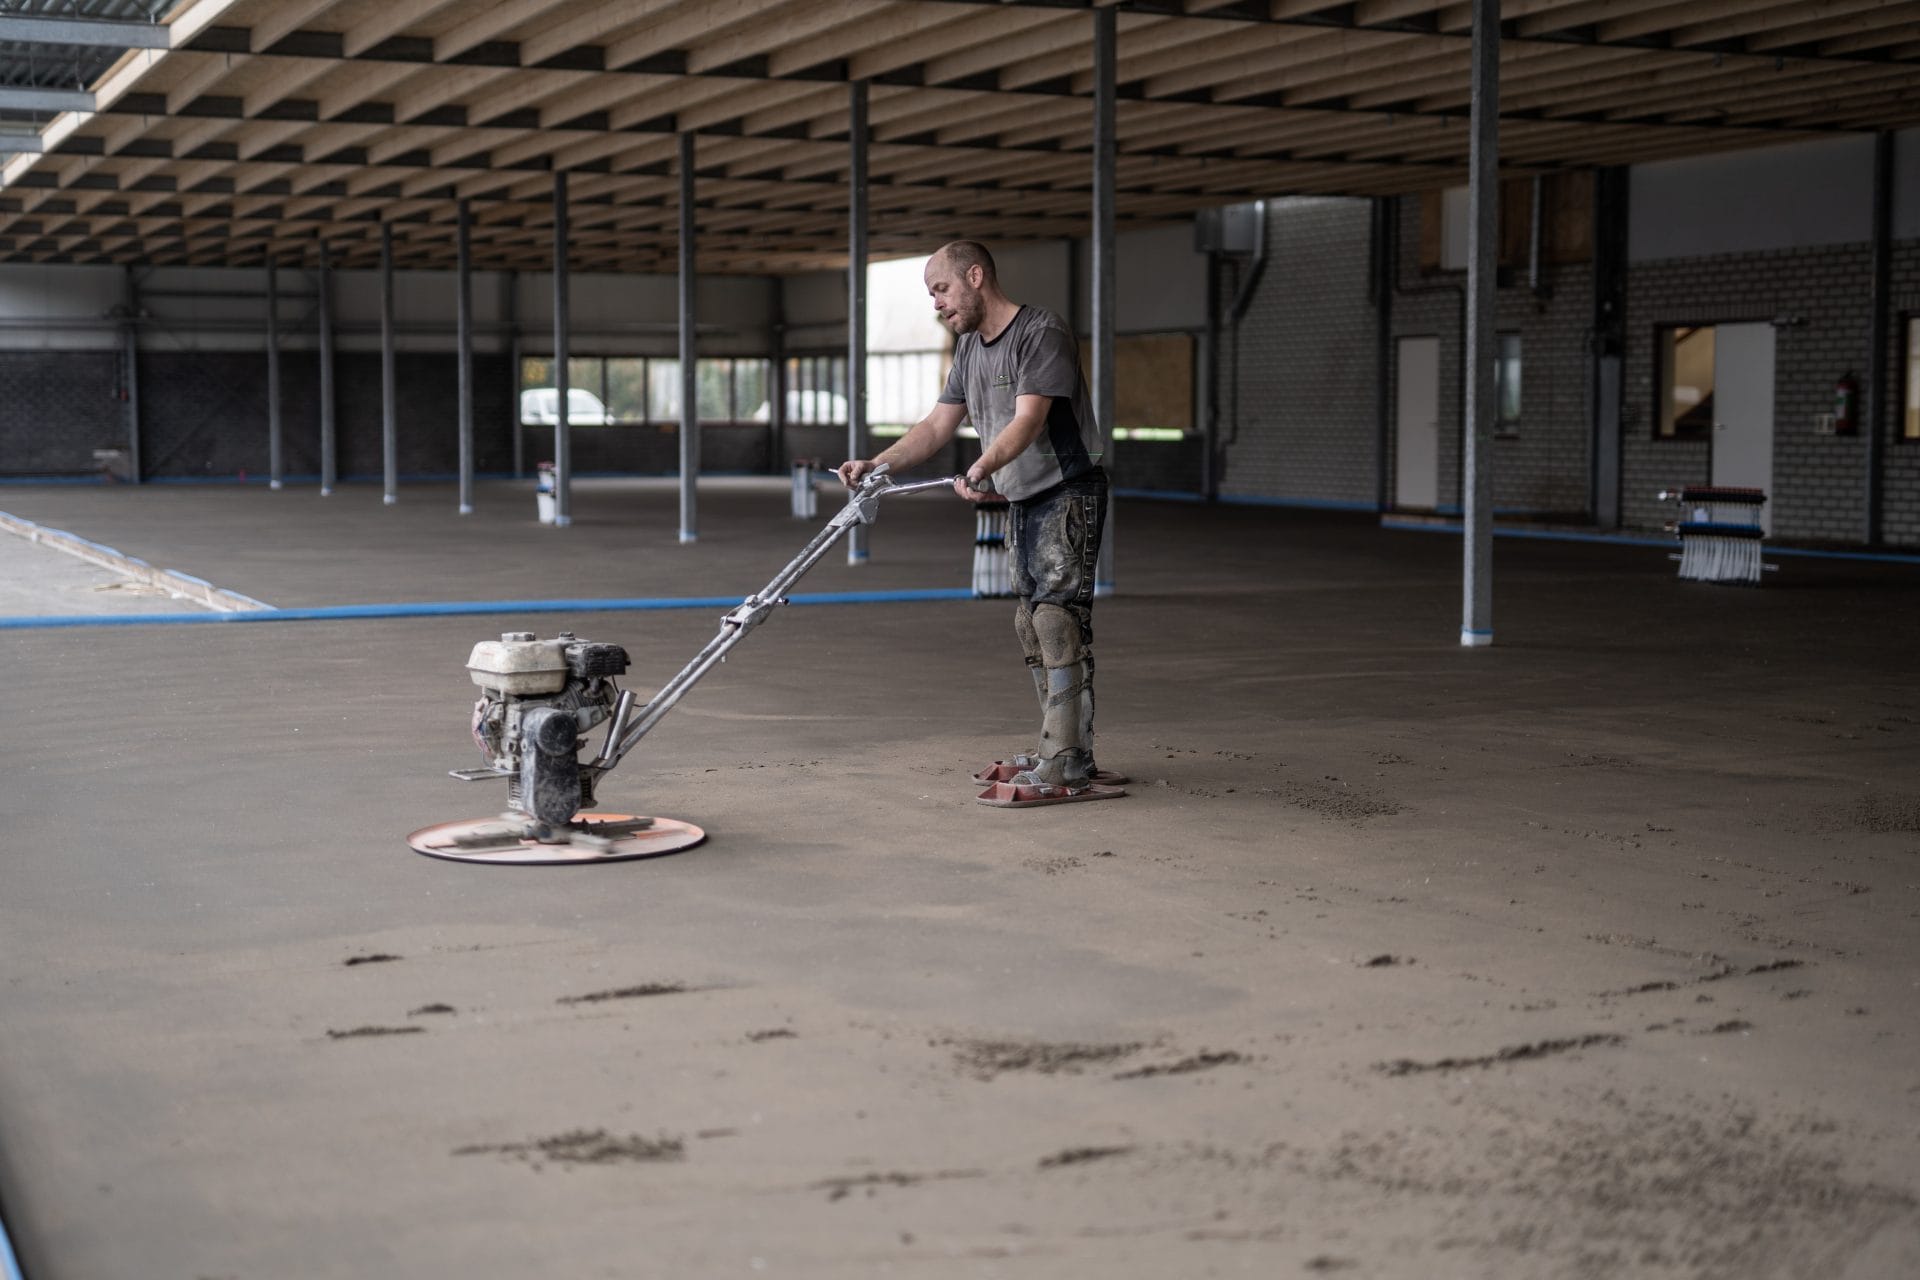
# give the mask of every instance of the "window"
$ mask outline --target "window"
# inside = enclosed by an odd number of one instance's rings
[[[878,438],[901,435],[930,411],[945,385],[947,357],[940,350],[892,351],[869,354],[867,363],[868,375],[867,398],[869,427]]]
[[[1495,414],[1494,430],[1497,437],[1516,438],[1519,434],[1521,411],[1521,336],[1517,334],[1499,334],[1497,340],[1497,348],[1495,356],[1495,386],[1494,390]]]
[[[1920,316],[1908,316],[1905,322],[1905,345],[1904,378],[1905,388],[1901,438],[1908,441],[1920,441]]]
[[[1714,326],[1675,326],[1656,329],[1655,356],[1658,373],[1657,410],[1654,421],[1656,439],[1709,439],[1713,421],[1715,332]]]
[[[787,361],[787,389],[786,420],[789,425],[845,425],[848,421],[848,407],[845,395],[846,356],[811,355],[792,357]]]
[[[608,413],[616,422],[643,423],[649,420],[647,409],[647,360],[639,357],[608,358],[605,362],[606,405]]]
[[[678,422],[681,411],[681,389],[678,360],[647,360],[647,420],[654,422]]]
[[[640,425],[674,426],[679,422],[681,401],[678,360],[648,357],[587,357],[568,358],[570,420],[573,426]],[[701,422],[742,422],[754,420],[755,406],[764,407],[769,362],[758,358],[717,358],[700,360],[696,368]],[[524,425],[552,425],[558,418],[552,357],[524,358],[521,365],[521,420]]]

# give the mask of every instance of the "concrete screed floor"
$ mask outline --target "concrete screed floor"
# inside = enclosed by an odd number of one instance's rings
[[[658,861],[557,869],[473,867],[417,857],[401,841],[413,827],[498,811],[499,784],[466,786],[469,645],[520,625],[624,643],[648,693],[712,635],[719,611],[14,631],[5,636],[5,892],[0,894],[0,1201],[28,1277],[806,1276],[1907,1277],[1919,1273],[1920,696],[1911,674],[1920,585],[1913,568],[1793,560],[1760,591],[1681,584],[1656,549],[1502,541],[1495,648],[1458,648],[1458,540],[1378,530],[1368,518],[1137,502],[1120,508],[1120,596],[1097,608],[1102,764],[1134,775],[1128,799],[1009,813],[972,805],[968,770],[1029,742],[1036,716],[1002,601],[796,608],[775,615],[606,782],[603,805],[704,824],[707,845]],[[7,490],[0,505],[281,606],[414,599],[746,594],[795,553],[816,526],[787,519],[784,483],[705,485],[702,542],[678,547],[670,485],[583,483],[572,531],[538,528],[525,487],[489,483],[465,520],[447,490],[307,492],[192,488]],[[966,586],[973,520],[959,501],[933,494],[884,507],[868,567],[834,554],[800,589]]]

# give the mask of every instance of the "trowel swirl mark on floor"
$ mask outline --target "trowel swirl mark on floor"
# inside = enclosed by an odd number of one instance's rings
[[[1736,977],[1761,975],[1797,969],[1804,966],[1806,962],[1796,959],[1783,959],[1752,966],[1744,970],[1724,963],[1704,975],[1684,981],[1674,980],[1654,980],[1627,988],[1596,993],[1595,998],[1606,999],[1635,995],[1679,990],[1683,987],[1717,982]]]
[[[927,1182],[986,1177],[984,1170],[943,1170],[923,1173],[892,1171],[823,1179],[810,1185],[812,1189],[829,1191],[829,1202],[847,1198],[856,1189],[864,1189],[870,1198],[882,1187],[908,1187]]]
[[[345,1030],[329,1029],[325,1032],[329,1039],[338,1040],[355,1038],[378,1037],[424,1033],[426,1028],[418,1026],[389,1026],[367,1025]]]
[[[1013,1072],[1031,1072],[1041,1074],[1077,1074],[1092,1066],[1104,1065],[1135,1054],[1145,1047],[1141,1042],[1111,1043],[1054,1042],[976,1039],[944,1039],[933,1044],[953,1048],[956,1064],[963,1070],[983,1080],[990,1080],[1001,1074]]]
[[[1038,1161],[1038,1168],[1045,1170],[1081,1164],[1131,1154],[1136,1148],[1130,1144],[1109,1146],[1087,1146],[1068,1148],[1042,1158]]]
[[[676,982],[648,983],[558,998],[557,1003],[564,1005],[588,1004],[630,999],[648,998],[661,996],[694,993],[712,988],[698,987]]]
[[[1127,1080],[1186,1074],[1209,1070],[1222,1066],[1244,1063],[1250,1061],[1246,1056],[1234,1051],[1203,1051],[1171,1063],[1161,1064],[1151,1064],[1117,1073],[1112,1077],[1117,1080]]]
[[[575,1130],[518,1143],[474,1144],[454,1149],[451,1154],[458,1156],[493,1154],[523,1161],[537,1169],[547,1162],[572,1165],[607,1165],[641,1163],[676,1162],[685,1158],[685,1141],[677,1136],[663,1134],[652,1139],[635,1134],[615,1135],[602,1128]]]
[[[1376,1063],[1374,1070],[1394,1077],[1424,1073],[1478,1069],[1506,1063],[1534,1060],[1594,1047],[1618,1047],[1626,1042],[1626,1037],[1613,1033],[1591,1033],[1582,1036],[1539,1041],[1504,1047],[1490,1054],[1473,1057],[1450,1057],[1429,1061],[1402,1058]]]

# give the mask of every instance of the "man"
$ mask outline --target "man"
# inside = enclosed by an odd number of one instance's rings
[[[1042,309],[1015,304],[1001,289],[992,257],[981,244],[963,239],[943,246],[929,261],[923,276],[937,315],[958,337],[952,371],[934,409],[895,443],[872,459],[845,461],[837,472],[850,488],[883,462],[897,472],[924,462],[951,441],[964,418],[971,420],[982,441],[982,456],[954,483],[957,494],[977,503],[997,492],[1009,500],[1009,550],[1018,602],[1014,624],[1044,712],[1039,748],[1033,757],[1015,757],[1016,770],[986,771],[981,780],[1011,782],[1015,804],[1106,798],[1124,793],[1095,784],[1091,604],[1108,496],[1102,431],[1093,416],[1073,334],[1061,317]],[[1122,780],[1101,774],[1101,783]]]

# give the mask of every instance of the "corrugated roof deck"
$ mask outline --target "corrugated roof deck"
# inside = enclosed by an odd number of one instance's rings
[[[1047,0],[613,0],[183,0],[166,13],[167,49],[9,42],[0,63],[0,105],[46,87],[89,93],[91,110],[27,113],[45,150],[12,157],[0,193],[0,260],[225,264],[312,260],[324,239],[344,266],[375,261],[380,221],[393,221],[402,266],[450,266],[456,199],[473,201],[477,266],[538,269],[550,261],[552,173],[568,170],[575,266],[612,270],[671,270],[676,252],[675,133],[698,135],[700,270],[787,273],[845,262],[849,82],[870,83],[872,254],[913,251],[958,229],[1003,242],[1085,234],[1091,174],[1092,4]],[[1294,194],[1381,195],[1425,190],[1465,180],[1470,6],[1438,0],[1118,0],[1118,226],[1144,226],[1231,201]],[[1629,162],[1908,125],[1919,119],[1920,5],[1907,0],[1507,0],[1503,7],[1501,160],[1514,174]],[[0,13],[0,40],[47,16],[146,23],[157,0],[56,0]]]

